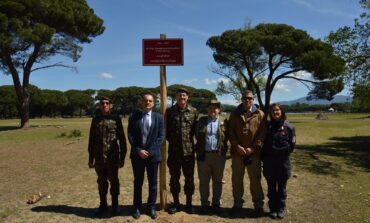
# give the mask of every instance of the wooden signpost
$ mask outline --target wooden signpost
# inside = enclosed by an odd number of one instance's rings
[[[166,72],[166,65],[175,66],[181,66],[184,64],[183,43],[183,39],[167,39],[165,34],[160,34],[160,39],[143,39],[143,66],[160,66],[160,90],[161,112],[165,118],[165,114],[167,106],[167,95]],[[161,149],[162,156],[162,160],[160,164],[160,206],[161,210],[166,209],[167,201],[166,176],[166,163],[167,157],[166,140],[164,140]],[[166,125],[166,118],[165,120],[165,127]]]

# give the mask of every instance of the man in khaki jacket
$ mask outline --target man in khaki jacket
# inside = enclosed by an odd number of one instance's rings
[[[202,210],[203,213],[210,213],[210,210],[216,214],[220,214],[220,202],[222,191],[222,182],[227,150],[227,137],[225,125],[226,124],[219,119],[219,114],[221,110],[221,103],[215,100],[211,100],[208,104],[208,115],[200,118],[197,124],[196,131],[195,130],[197,142],[196,146],[197,162],[199,181],[199,187]],[[212,208],[210,208],[209,196],[210,194],[210,181],[212,178]]]
[[[263,215],[263,202],[264,196],[261,184],[261,161],[260,156],[264,138],[265,136],[266,122],[264,113],[253,104],[254,98],[252,91],[246,90],[242,96],[242,102],[231,114],[229,120],[229,139],[231,144],[232,166],[232,181],[234,204],[232,210],[233,214],[239,214],[244,202],[243,198],[244,188],[243,180],[245,171],[246,168],[250,182],[250,190],[255,210],[255,216],[259,217]]]

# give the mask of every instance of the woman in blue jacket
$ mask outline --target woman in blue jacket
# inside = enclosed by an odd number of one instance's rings
[[[269,111],[270,121],[268,124],[266,138],[262,152],[263,170],[263,174],[267,181],[268,187],[268,193],[270,213],[270,218],[284,218],[285,214],[286,199],[287,195],[286,189],[287,181],[291,174],[291,168],[290,153],[294,150],[295,144],[295,130],[293,126],[286,121],[286,117],[284,109],[281,104],[272,104]]]

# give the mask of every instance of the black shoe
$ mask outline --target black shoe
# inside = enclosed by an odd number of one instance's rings
[[[285,217],[285,209],[280,209],[277,213],[277,218],[282,219]]]
[[[186,200],[185,211],[189,214],[193,214],[194,212],[193,206],[192,203],[192,195],[186,195]]]
[[[149,209],[149,215],[151,218],[152,219],[156,219],[157,218],[157,214],[155,209],[154,208],[150,208],[152,209]]]
[[[112,216],[118,216],[120,214],[120,210],[119,206],[112,206],[111,212]]]
[[[215,215],[220,215],[221,211],[220,206],[214,205],[212,205],[212,210]]]
[[[193,214],[194,212],[193,205],[191,204],[187,204],[185,207],[185,212],[189,214]]]
[[[135,209],[132,215],[133,218],[135,219],[139,219],[141,215],[141,214],[139,209]]]
[[[101,215],[108,211],[107,205],[100,205],[94,212],[95,215]]]
[[[276,219],[277,217],[277,212],[273,211],[270,211],[269,213],[269,217],[273,219]]]
[[[211,213],[211,207],[208,205],[202,205],[200,209],[200,214],[205,215],[210,215]]]
[[[229,214],[231,217],[237,216],[241,216],[240,215],[242,211],[242,208],[241,207],[237,207],[233,206],[230,211]]]
[[[170,214],[175,214],[175,213],[180,211],[180,205],[176,203],[173,203],[171,207],[169,207],[168,212]]]
[[[262,207],[257,207],[256,209],[255,207],[254,213],[256,218],[262,217],[264,213],[264,211]]]
[[[111,214],[114,216],[116,216],[120,214],[120,210],[118,200],[118,195],[112,195],[112,199]]]

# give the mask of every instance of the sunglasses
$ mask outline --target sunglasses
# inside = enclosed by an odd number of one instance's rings
[[[107,102],[100,102],[101,105],[109,105],[111,103]]]
[[[245,96],[241,98],[243,99],[241,100],[253,100],[255,98],[251,97],[247,97]]]

